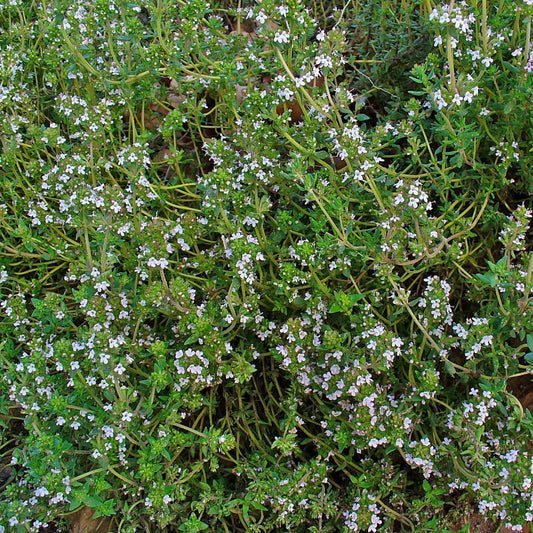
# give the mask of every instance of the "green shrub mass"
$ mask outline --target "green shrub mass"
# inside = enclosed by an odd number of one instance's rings
[[[0,412],[1,448],[0,531],[66,531],[75,510],[88,507],[110,531],[317,532],[441,532],[454,527],[462,508],[516,531],[533,518],[533,420],[520,395],[530,392],[533,357],[533,259],[530,221],[533,211],[532,0],[348,0],[336,3],[316,0],[263,0],[206,4],[199,0],[2,0],[0,15],[0,282]]]

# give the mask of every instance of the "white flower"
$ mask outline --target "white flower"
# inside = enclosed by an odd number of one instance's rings
[[[290,39],[290,35],[289,32],[285,31],[281,31],[276,33],[273,40],[278,43],[288,43]]]
[[[34,493],[36,497],[43,497],[48,495],[49,493],[49,491],[44,487],[40,487],[36,489]]]
[[[256,20],[259,24],[263,24],[266,22],[267,18],[267,17],[263,10],[261,10],[256,16]]]

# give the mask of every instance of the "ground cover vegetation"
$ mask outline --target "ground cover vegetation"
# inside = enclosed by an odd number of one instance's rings
[[[2,0],[0,18],[0,141],[0,329],[1,531],[67,531],[74,517],[88,513],[90,531],[347,532],[469,530],[460,517],[472,512],[492,528],[520,531],[533,517],[532,417],[527,408],[533,352],[531,217],[533,188],[531,0],[453,0],[287,1],[224,2],[152,0]]]

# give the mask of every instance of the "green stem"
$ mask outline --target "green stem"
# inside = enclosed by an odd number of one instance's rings
[[[531,30],[531,21],[527,21],[526,32],[526,40],[524,52],[524,65],[528,62],[529,58],[530,50]]]
[[[485,55],[486,55],[488,51],[488,44],[487,21],[487,0],[482,0],[482,28],[483,50]]]

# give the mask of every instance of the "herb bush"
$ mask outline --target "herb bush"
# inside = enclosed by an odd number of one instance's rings
[[[208,6],[202,1],[2,1],[1,28],[1,336],[0,425],[4,479],[0,499],[0,531],[66,531],[73,512],[86,508],[111,531],[370,531],[443,531],[454,526],[453,517],[464,508],[518,531],[533,518],[532,417],[513,392],[513,378],[529,379],[533,357],[531,217],[532,213],[531,0],[453,2],[378,0],[332,5],[313,2],[259,0],[247,5]]]

